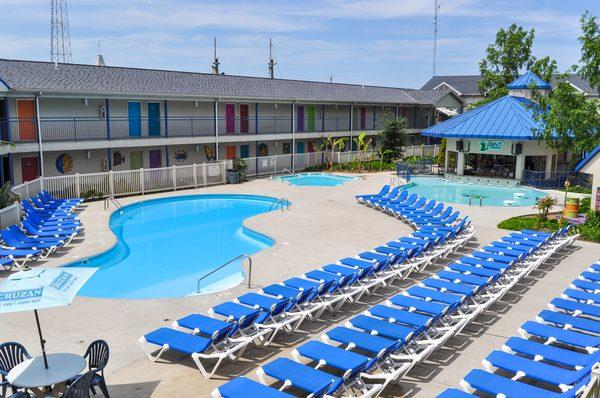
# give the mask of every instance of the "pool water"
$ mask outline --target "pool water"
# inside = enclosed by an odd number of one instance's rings
[[[460,204],[469,204],[469,196],[472,196],[472,205],[479,206],[480,201],[478,197],[482,197],[483,206],[533,206],[538,198],[547,196],[544,192],[528,188],[520,187],[506,187],[479,185],[455,182],[433,177],[417,177],[412,179],[412,184],[406,188],[410,191],[429,198],[444,202]]]
[[[197,293],[198,279],[212,270],[243,253],[252,254],[273,245],[274,241],[270,238],[244,228],[242,223],[245,218],[270,211],[275,198],[247,195],[191,195],[144,201],[123,207],[122,212],[117,211],[111,216],[110,227],[117,239],[116,246],[102,254],[66,265],[73,266],[95,267],[99,269],[80,291],[79,295],[91,297],[139,299],[179,297]],[[228,289],[244,280],[241,259],[216,272],[201,282],[200,293],[206,293]]]
[[[346,176],[324,173],[301,173],[292,175],[277,177],[282,181],[297,186],[339,186],[349,181],[353,181],[357,177]]]

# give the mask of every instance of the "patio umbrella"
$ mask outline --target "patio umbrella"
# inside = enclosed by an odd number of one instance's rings
[[[19,272],[12,275],[0,282],[0,314],[23,311],[34,311],[36,323],[40,340],[45,367],[49,369],[45,350],[45,342],[43,338],[38,313],[39,309],[70,305],[78,291],[95,272],[96,268],[72,267],[60,267],[58,268],[38,268]]]

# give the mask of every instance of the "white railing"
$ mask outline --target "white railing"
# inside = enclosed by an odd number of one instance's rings
[[[158,168],[78,174],[39,178],[13,187],[12,191],[23,199],[28,199],[36,195],[43,189],[47,190],[58,198],[82,197],[93,198],[101,198],[150,193],[160,191],[202,187],[226,183],[226,169],[232,166],[232,162],[229,160],[220,162]],[[285,155],[245,158],[248,168],[246,174],[252,176],[271,175],[286,169],[300,171],[308,167],[315,167],[327,162],[332,155],[330,151],[295,154],[292,166],[292,155]],[[359,159],[367,160],[376,155],[374,151],[361,152],[354,151],[350,152],[333,152],[333,159],[334,163],[345,163]]]
[[[440,146],[437,144],[433,145],[422,145],[405,147],[403,151],[403,157],[420,156],[420,157],[429,156],[434,157],[438,155],[440,151]]]
[[[7,207],[0,209],[0,228],[6,228],[11,225],[15,224],[19,224],[21,215],[20,203],[18,201]]]

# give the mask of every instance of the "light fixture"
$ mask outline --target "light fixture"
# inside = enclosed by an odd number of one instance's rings
[[[198,144],[196,145],[195,146],[195,151],[198,152],[200,151],[200,145]]]
[[[276,102],[274,105],[275,109],[278,109],[278,105]]]
[[[86,154],[87,159],[91,159],[91,152],[92,151],[88,150],[87,149]]]
[[[198,101],[194,101],[194,107],[197,108],[199,107],[199,102]]]
[[[86,98],[85,97],[82,101],[84,106],[88,106],[88,99]]]

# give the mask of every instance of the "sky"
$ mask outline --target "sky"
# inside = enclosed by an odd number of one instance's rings
[[[276,64],[275,75],[279,78],[328,81],[401,87],[420,88],[433,74],[433,22],[434,0],[284,0],[278,1],[256,0],[247,1],[233,0],[68,0],[68,6],[73,63],[94,63],[99,44],[107,65],[209,72],[213,54],[213,37],[217,37],[221,71],[227,74],[258,76],[267,76],[268,46],[269,36],[273,39]],[[475,74],[488,44],[492,42],[498,29],[517,23],[527,29],[535,29],[534,54],[540,57],[548,55],[556,59],[562,71],[579,61],[579,19],[585,10],[600,17],[600,0],[439,0],[437,75]],[[0,0],[0,58],[46,60],[50,59],[50,0]]]

